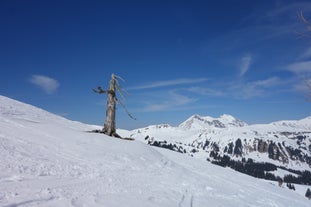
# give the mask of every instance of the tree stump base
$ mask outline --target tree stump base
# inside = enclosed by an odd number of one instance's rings
[[[124,140],[127,140],[132,141],[136,139],[129,137],[124,137],[124,138],[117,134],[118,133],[113,133],[112,135],[108,135],[108,136]],[[87,132],[94,133],[98,133],[107,135],[103,130],[95,129],[96,130],[89,131]]]
[[[96,133],[105,134],[105,135],[117,138],[124,139],[122,137],[115,132],[111,134],[108,134],[103,130],[96,129],[88,132]]]

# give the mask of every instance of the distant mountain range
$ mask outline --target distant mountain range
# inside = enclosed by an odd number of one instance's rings
[[[155,125],[129,131],[121,131],[126,136],[133,137],[153,146],[165,148],[201,159],[226,167],[230,167],[241,172],[257,177],[275,180],[280,178],[285,179],[289,179],[293,182],[302,183],[308,178],[311,185],[311,172],[311,116],[301,120],[280,121],[267,124],[262,124],[250,125],[230,115],[225,114],[217,118],[207,116],[193,115],[176,127],[173,127],[167,124]],[[305,177],[301,178],[302,173]]]

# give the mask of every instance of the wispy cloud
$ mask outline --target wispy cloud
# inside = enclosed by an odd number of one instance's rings
[[[248,99],[257,97],[261,97],[269,93],[268,89],[271,89],[271,87],[275,86],[280,84],[281,82],[280,78],[276,77],[271,77],[271,78],[249,82],[243,83],[245,82],[237,83],[232,83],[230,88],[228,93],[233,95],[235,98],[240,99]]]
[[[197,87],[184,88],[183,90],[187,92],[192,92],[194,97],[198,98],[198,100],[207,96],[222,97],[233,97],[237,99],[250,99],[262,97],[270,95],[278,91],[277,88],[283,84],[286,84],[284,80],[282,80],[278,77],[274,76],[269,78],[251,81],[245,81],[240,79],[230,82],[216,83],[211,83],[212,88],[208,88],[203,86]]]
[[[239,66],[239,75],[240,77],[244,76],[245,73],[249,70],[250,66],[252,63],[253,59],[251,55],[249,54],[241,58],[241,60]]]
[[[294,92],[297,94],[297,93],[305,96],[306,98],[306,100],[311,101],[311,79],[306,79],[306,80],[298,82],[297,83],[293,85],[292,90]]]
[[[149,97],[149,101],[144,103],[144,107],[141,107],[140,111],[148,112],[167,111],[177,110],[187,106],[192,103],[196,102],[197,100],[198,99],[191,98],[185,95],[180,94],[175,91],[177,90],[172,90],[168,91],[162,91],[158,94],[152,94],[153,98]]]
[[[288,70],[297,74],[303,75],[310,74],[311,74],[311,61],[301,61],[303,62],[298,62],[291,64],[287,66],[287,70]]]
[[[275,85],[280,83],[280,78],[276,77],[272,77],[267,79],[261,80],[259,80],[249,83],[255,87],[262,87],[267,88]]]
[[[43,90],[48,94],[51,94],[55,92],[59,86],[60,85],[58,81],[52,78],[46,76],[40,75],[32,75],[30,79],[29,80],[31,83],[39,87]]]
[[[162,87],[177,85],[188,84],[194,83],[198,83],[203,82],[207,80],[206,78],[201,78],[193,79],[184,78],[180,79],[175,79],[163,81],[159,81],[143,85],[130,87],[129,86],[128,90],[132,90],[147,89]]]
[[[306,83],[302,81],[302,82],[297,83],[294,85],[293,86],[293,90],[299,93],[305,93],[309,92],[310,89],[308,87]]]
[[[187,88],[186,90],[193,93],[200,95],[207,96],[222,96],[225,94],[220,90],[212,89],[204,87],[189,87],[191,88]]]
[[[302,53],[297,59],[299,60],[303,60],[308,59],[311,57],[311,47],[310,47]]]
[[[205,101],[209,99],[208,97],[234,98],[242,100],[249,99],[254,99],[270,95],[278,90],[270,90],[272,89],[276,89],[283,84],[282,80],[277,77],[271,77],[266,79],[265,79],[246,82],[240,79],[235,81],[230,82],[214,83],[209,83],[212,87],[207,87],[202,85],[198,86],[186,87],[182,87],[175,89],[156,90],[151,93],[149,92],[137,93],[135,99],[136,103],[139,107],[134,110],[137,112],[153,112],[187,110],[192,110],[202,108],[204,102],[204,107],[207,107]]]

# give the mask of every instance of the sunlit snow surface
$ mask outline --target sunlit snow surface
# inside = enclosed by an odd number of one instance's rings
[[[310,201],[300,194],[285,188],[280,188],[274,183],[261,180],[244,175],[227,168],[218,167],[207,162],[174,152],[152,147],[138,141],[126,141],[108,137],[104,135],[85,132],[93,129],[95,127],[77,122],[70,121],[37,108],[0,96],[0,206],[6,207],[51,206],[83,206],[87,207],[98,206],[118,207],[125,206],[174,206],[178,207],[189,206],[268,206],[279,207],[290,206],[297,207],[310,206]]]

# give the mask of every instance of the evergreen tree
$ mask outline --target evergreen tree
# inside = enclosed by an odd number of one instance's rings
[[[290,189],[295,191],[295,186],[293,184],[289,183],[287,183],[287,187]]]
[[[283,183],[283,179],[280,177],[277,178],[279,187],[281,187]]]
[[[305,195],[308,199],[311,199],[311,192],[310,188],[308,188]]]

